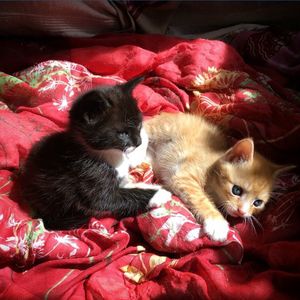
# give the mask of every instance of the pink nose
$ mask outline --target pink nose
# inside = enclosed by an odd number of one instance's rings
[[[238,208],[237,212],[239,216],[244,217],[246,214],[247,213],[243,210],[239,208]]]

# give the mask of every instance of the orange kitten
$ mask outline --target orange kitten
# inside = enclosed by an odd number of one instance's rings
[[[228,149],[224,135],[216,125],[210,123],[198,115],[163,113],[145,122],[144,126],[149,137],[148,155],[152,164],[154,173],[164,186],[183,200],[189,207],[199,222],[203,222],[205,233],[214,241],[225,241],[229,230],[229,225],[220,211],[235,217],[250,217],[263,209],[269,198],[272,190],[275,176],[286,168],[272,163],[254,151],[254,145],[252,139],[248,138],[238,141],[232,148]]]

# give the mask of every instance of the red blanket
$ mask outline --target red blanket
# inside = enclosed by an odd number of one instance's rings
[[[146,81],[135,89],[134,94],[145,117],[149,117],[162,111],[175,112],[189,110],[203,113],[209,118],[225,127],[231,139],[252,135],[260,151],[278,163],[299,163],[300,111],[291,99],[279,97],[276,91],[268,85],[267,76],[257,72],[245,63],[235,50],[222,42],[202,40],[188,41],[156,36],[114,36],[85,41],[74,41],[71,49],[51,54],[52,58],[60,58],[69,61],[54,60],[46,61],[11,75],[0,73],[0,97],[1,101],[0,120],[0,194],[1,200],[0,223],[0,299],[165,299],[291,299],[297,297],[297,285],[300,281],[300,223],[299,214],[300,178],[296,172],[285,175],[278,179],[273,201],[259,219],[261,225],[254,228],[240,220],[231,220],[232,227],[227,241],[221,244],[212,242],[202,234],[201,227],[176,196],[165,204],[135,218],[128,218],[118,221],[113,218],[91,219],[87,228],[70,231],[46,231],[41,220],[29,218],[28,208],[22,204],[22,195],[18,189],[18,171],[33,143],[48,133],[64,129],[67,123],[67,113],[73,100],[80,93],[96,85],[119,83],[141,73],[146,75]],[[143,165],[131,172],[134,180],[151,182],[153,177],[150,165]],[[288,94],[296,100],[297,94],[290,90]],[[35,62],[39,62],[43,56],[36,55]]]

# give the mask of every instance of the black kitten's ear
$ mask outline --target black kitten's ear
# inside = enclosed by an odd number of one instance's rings
[[[140,77],[136,77],[128,81],[124,84],[121,85],[121,87],[126,93],[131,94],[133,90],[138,84],[144,80],[144,76],[138,76]]]
[[[99,91],[95,90],[91,90],[80,97],[73,105],[70,111],[70,118],[75,121],[79,121],[87,124],[92,125],[96,124],[98,121],[102,120],[104,116],[111,107],[112,105],[108,99],[106,99],[100,95]]]

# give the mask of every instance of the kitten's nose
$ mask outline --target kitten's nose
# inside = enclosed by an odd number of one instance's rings
[[[247,211],[246,213],[243,209],[239,208],[238,207],[237,214],[241,217],[245,217],[247,213]]]

